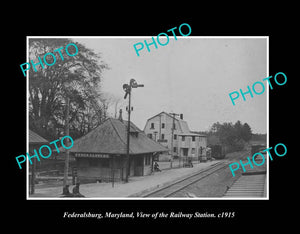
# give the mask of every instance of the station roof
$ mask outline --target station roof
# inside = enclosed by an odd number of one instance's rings
[[[187,122],[185,120],[179,119],[176,117],[174,117],[170,114],[164,111],[161,112],[153,116],[146,121],[149,121],[154,118],[161,115],[165,115],[172,119],[174,118],[174,122],[175,120],[178,124],[180,133],[178,133],[178,135],[185,136],[193,136],[202,137],[206,137],[206,135],[196,133],[191,131],[188,126]]]
[[[36,133],[31,130],[29,130],[29,143],[32,144],[40,144],[49,143],[49,141],[48,141],[42,137],[40,136]]]
[[[74,141],[74,146],[68,151],[76,153],[90,153],[113,154],[117,154],[122,155],[126,154],[127,138],[127,121],[117,119],[109,118],[104,122],[100,125],[82,137]],[[130,135],[130,145],[129,150],[130,154],[142,154],[147,153],[164,152],[169,150],[160,144],[150,139],[137,127],[131,122]]]

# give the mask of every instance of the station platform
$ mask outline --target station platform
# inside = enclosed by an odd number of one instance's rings
[[[247,175],[242,175],[233,185],[226,193],[224,196],[226,198],[233,198],[242,197],[251,198],[262,197],[266,197],[265,191],[266,181],[266,174],[251,174]]]
[[[100,183],[80,184],[80,193],[86,197],[84,198],[61,198],[62,190],[62,186],[57,187],[39,188],[35,188],[35,194],[29,196],[29,199],[43,199],[47,198],[54,199],[87,199],[85,198],[93,199],[97,199],[126,198],[130,197],[133,199],[139,198],[139,193],[143,193],[164,185],[165,184],[177,180],[182,177],[184,177],[197,171],[206,168],[219,162],[221,160],[216,160],[203,163],[194,164],[194,167],[190,168],[176,168],[164,170],[160,172],[156,172],[146,176],[142,176],[130,177],[128,183],[121,182],[109,183]],[[73,186],[70,184],[70,193],[72,190]]]
[[[261,166],[254,166],[253,168],[247,167],[246,171],[241,174],[241,175],[224,195],[225,198],[267,198],[267,187],[268,183],[267,178],[267,162],[266,162]]]

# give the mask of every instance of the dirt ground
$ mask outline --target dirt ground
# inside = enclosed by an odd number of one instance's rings
[[[229,168],[224,170],[220,170],[213,174],[203,179],[202,180],[187,187],[183,190],[173,195],[172,197],[185,197],[189,195],[187,194],[191,194],[197,197],[222,197],[225,193],[231,186],[240,176],[241,172],[237,173],[235,177],[233,177],[229,169]]]
[[[242,174],[242,170],[236,171],[234,178],[228,166],[224,169],[220,170],[213,174],[203,179],[202,180],[187,187],[183,190],[173,195],[172,197],[186,197],[190,196],[203,197],[222,197],[225,193],[231,186]],[[233,161],[243,160],[250,156],[250,150],[243,150],[245,151],[235,152],[227,154],[224,160]]]
[[[242,151],[234,152],[226,154],[225,159],[232,161],[243,160],[244,160],[248,157],[252,157],[251,153],[251,149],[249,148],[247,149]]]

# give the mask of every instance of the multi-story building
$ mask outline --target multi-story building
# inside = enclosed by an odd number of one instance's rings
[[[168,148],[173,156],[197,157],[204,160],[206,159],[206,155],[207,139],[206,135],[198,134],[191,132],[186,121],[183,120],[182,114],[179,119],[170,114],[162,112],[148,119],[144,128],[144,131],[148,137],[160,143]]]

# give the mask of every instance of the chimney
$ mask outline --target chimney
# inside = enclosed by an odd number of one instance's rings
[[[123,122],[122,113],[122,109],[120,109],[119,112],[119,118],[118,119],[122,122]]]

